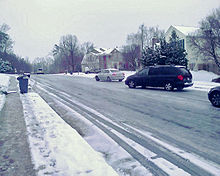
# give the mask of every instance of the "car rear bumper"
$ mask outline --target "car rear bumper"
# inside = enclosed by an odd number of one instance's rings
[[[181,82],[183,83],[178,83],[177,82],[176,87],[189,87],[193,86],[193,82],[184,82],[186,83]]]
[[[110,77],[112,80],[122,80],[126,77],[122,76],[114,76]]]

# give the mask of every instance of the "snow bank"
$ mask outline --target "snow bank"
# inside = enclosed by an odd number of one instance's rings
[[[218,77],[220,77],[220,75],[218,75],[214,73],[202,70],[198,71],[191,71],[191,72],[193,76],[193,80],[196,81],[209,82],[213,81],[211,80]]]
[[[45,174],[60,176],[74,175],[107,176],[113,176],[117,175],[115,171],[108,165],[106,163],[103,157],[99,153],[95,152],[81,136],[55,113],[50,107],[38,94],[34,93],[29,93],[21,95],[21,99],[23,104],[24,111],[24,115],[27,127],[28,135],[32,157],[33,162],[38,173],[38,175],[47,175]]]
[[[1,93],[3,91],[7,91],[9,84],[9,76],[8,76],[4,74],[0,74],[0,110],[0,112],[3,107],[5,102],[5,95]]]
[[[191,71],[193,78],[194,85],[193,86],[188,88],[189,89],[193,89],[197,90],[204,91],[208,92],[211,88],[216,86],[220,86],[220,84],[218,83],[210,82],[215,78],[220,77],[220,76],[211,72],[203,71],[205,70],[201,70],[199,71]]]

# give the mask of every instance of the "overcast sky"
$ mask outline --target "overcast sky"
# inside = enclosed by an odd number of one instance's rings
[[[42,57],[47,55],[52,49],[54,44],[58,44],[61,36],[68,34],[75,34],[80,42],[81,43],[88,41],[92,42],[98,47],[112,48],[116,46],[121,46],[125,44],[127,35],[131,33],[137,32],[139,25],[144,24],[147,26],[157,26],[161,29],[167,30],[170,25],[198,26],[199,21],[211,13],[214,8],[220,7],[220,0],[136,0],[0,0],[0,25],[4,23],[8,24],[11,28],[9,34],[15,42],[14,49],[15,53],[23,57],[28,57],[32,60],[36,57]]]

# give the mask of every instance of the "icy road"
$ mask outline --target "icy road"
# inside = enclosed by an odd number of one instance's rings
[[[100,146],[89,139],[86,134],[89,130],[84,123],[79,120],[74,118],[77,114],[88,121],[102,131],[145,168],[154,175],[168,175],[175,176],[195,175],[199,176],[214,175],[220,175],[220,109],[214,108],[207,99],[207,92],[198,91],[190,89],[185,89],[181,91],[168,92],[161,89],[130,89],[121,82],[96,82],[95,79],[61,75],[33,75],[32,78],[33,89],[41,95],[47,102],[61,117],[81,134],[94,149],[101,151]],[[119,164],[111,163],[110,159],[111,155],[111,151],[105,152],[107,161],[116,169]]]

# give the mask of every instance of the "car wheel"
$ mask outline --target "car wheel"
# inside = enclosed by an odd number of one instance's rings
[[[171,82],[167,82],[164,86],[164,89],[167,91],[171,91],[175,88],[173,88],[173,84]]]
[[[177,89],[178,91],[182,91],[183,89],[183,87],[182,86],[178,86]]]
[[[122,79],[119,79],[119,82],[122,82]]]
[[[100,81],[99,77],[97,76],[95,76],[96,81]]]
[[[210,100],[213,106],[218,107],[220,107],[220,93],[218,92],[213,92],[211,96],[211,99]]]
[[[131,79],[128,83],[129,88],[136,88],[136,83],[132,80]]]
[[[111,82],[111,78],[109,77],[107,77],[107,81],[110,82]]]

